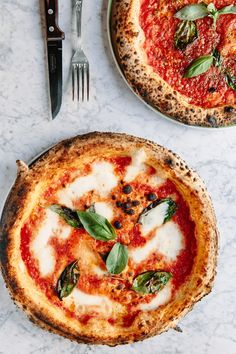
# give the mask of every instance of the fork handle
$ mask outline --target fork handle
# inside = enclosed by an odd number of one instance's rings
[[[81,38],[82,32],[81,34],[82,22],[82,10],[83,0],[76,0],[75,4],[76,14],[77,30],[77,34],[79,42],[80,44],[81,40]]]
[[[65,38],[64,32],[62,32],[58,25],[58,0],[45,0],[45,13],[46,19],[47,35],[47,39],[48,41],[55,40],[61,40]]]

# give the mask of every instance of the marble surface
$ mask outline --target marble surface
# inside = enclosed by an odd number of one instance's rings
[[[60,25],[66,33],[66,40],[64,44],[64,99],[60,115],[54,122],[49,120],[48,88],[46,79],[45,54],[42,26],[42,17],[38,0],[0,0],[0,163],[0,202],[2,206],[8,190],[15,177],[15,160],[19,158],[27,162],[44,149],[64,138],[95,130],[125,132],[153,140],[173,150],[184,158],[188,164],[197,170],[205,182],[212,197],[216,212],[221,236],[218,265],[218,273],[212,293],[195,306],[194,310],[181,321],[182,333],[171,331],[141,343],[114,348],[79,345],[39,329],[29,322],[23,313],[15,307],[0,277],[0,354],[49,354],[128,353],[187,354],[236,354],[236,234],[235,230],[236,212],[236,128],[213,130],[196,129],[178,125],[162,118],[143,105],[127,88],[114,65],[108,45],[106,21],[107,0],[84,1],[83,32],[85,50],[89,58],[91,67],[91,101],[78,107],[71,100],[71,89],[69,67],[73,38],[70,1],[60,1]]]

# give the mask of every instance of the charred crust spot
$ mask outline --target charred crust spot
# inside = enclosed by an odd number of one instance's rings
[[[165,94],[165,98],[168,100],[171,100],[173,98],[172,94],[168,94],[166,96]]]
[[[227,106],[224,108],[224,112],[227,113],[233,113],[234,112],[234,108],[231,106]]]
[[[208,90],[209,93],[214,93],[216,90],[216,88],[214,87],[209,87]]]
[[[211,124],[209,125],[215,126],[217,123],[217,121],[215,117],[210,115],[206,115],[208,116],[206,117],[208,122]]]
[[[68,149],[73,145],[73,141],[69,140],[64,141],[64,142],[63,146],[64,144],[64,148]]]
[[[15,292],[19,291],[20,290],[18,285],[16,281],[12,279],[11,278],[10,285],[11,289]]]
[[[173,159],[169,158],[168,157],[165,161],[165,164],[170,167],[173,167],[174,166],[174,162]]]
[[[8,246],[8,237],[7,233],[3,233],[1,234],[0,243],[0,256],[2,264],[3,265],[7,264],[7,257],[6,250]]]
[[[147,89],[144,88],[142,84],[137,84],[136,87],[136,89],[140,96],[141,95],[142,97],[146,97],[148,96],[148,92]]]
[[[22,197],[26,191],[26,187],[25,186],[21,186],[17,193],[17,196]]]
[[[171,111],[172,109],[172,104],[169,102],[164,102],[162,105],[162,109],[166,111],[167,112]]]
[[[130,59],[130,55],[126,54],[122,57],[123,62],[124,61],[126,61]]]
[[[10,213],[11,211],[14,215],[18,210],[18,205],[15,203],[13,203],[10,208]]]

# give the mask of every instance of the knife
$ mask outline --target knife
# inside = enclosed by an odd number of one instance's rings
[[[58,26],[58,0],[45,0],[46,29],[47,43],[48,66],[50,90],[51,106],[52,120],[56,117],[60,110],[62,99],[62,41],[65,37],[64,33],[61,30]]]

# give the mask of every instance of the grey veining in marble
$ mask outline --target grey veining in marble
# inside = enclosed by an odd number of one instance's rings
[[[236,181],[236,128],[213,130],[194,129],[178,125],[164,119],[148,109],[131,93],[122,80],[113,62],[108,45],[106,23],[107,0],[84,0],[83,28],[84,48],[90,60],[91,70],[91,101],[78,107],[72,104],[69,67],[72,40],[71,11],[70,1],[60,1],[60,23],[67,36],[64,45],[64,97],[61,113],[55,121],[49,121],[49,107],[47,90],[45,49],[43,40],[42,19],[38,0],[0,0],[0,201],[2,205],[16,172],[15,160],[19,158],[27,162],[44,149],[63,138],[94,130],[125,132],[151,139],[173,150],[184,158],[188,164],[197,170],[205,182],[212,197],[216,212],[221,236],[217,276],[213,292],[199,303],[195,307],[180,323],[184,333],[169,332],[141,343],[114,348],[79,345],[41,330],[29,322],[23,313],[14,306],[0,277],[0,354],[59,354],[118,353],[177,354],[236,354]]]

